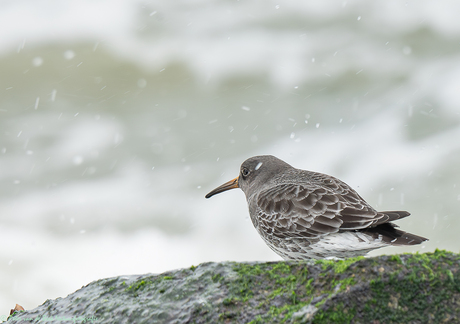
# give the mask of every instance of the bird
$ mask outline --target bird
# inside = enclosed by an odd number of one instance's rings
[[[331,259],[341,259],[362,256],[375,249],[383,247],[417,245],[429,239],[399,230],[393,222],[411,215],[406,211],[377,211],[366,202],[357,192],[344,182],[327,174],[298,169],[272,155],[262,155],[249,158],[241,164],[238,177],[227,182],[209,192],[204,198],[208,198],[225,191],[236,188],[241,188],[246,197],[251,221],[260,236],[272,250],[286,260]]]

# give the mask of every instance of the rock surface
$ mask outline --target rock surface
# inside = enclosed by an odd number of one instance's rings
[[[159,274],[133,275],[97,280],[64,298],[49,300],[35,309],[15,313],[6,323],[37,323],[41,322],[72,323],[251,323],[451,323],[460,323],[460,255],[442,251],[432,253],[383,256],[372,258],[358,258],[341,261],[330,261],[243,263],[230,262],[216,263],[205,263],[198,266]]]

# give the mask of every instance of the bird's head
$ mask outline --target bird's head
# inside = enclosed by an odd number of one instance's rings
[[[250,197],[256,188],[260,188],[267,183],[282,170],[288,168],[292,168],[290,165],[275,157],[270,155],[265,155],[261,156],[257,156],[249,158],[242,163],[238,177],[227,182],[216,188],[207,194],[205,197],[209,198],[219,193],[236,188],[241,188],[248,198]]]

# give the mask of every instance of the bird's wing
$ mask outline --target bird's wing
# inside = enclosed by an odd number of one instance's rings
[[[334,233],[340,230],[355,230],[377,225],[388,220],[387,216],[374,210],[352,189],[346,185],[340,193],[326,186],[311,188],[307,186],[295,184],[281,184],[260,192],[255,199],[259,227],[268,234],[281,238],[296,237],[318,238],[327,234]]]
[[[342,230],[354,230],[372,227],[406,217],[411,214],[406,211],[392,211],[378,212],[374,209],[354,190],[344,182],[334,177],[322,173],[310,172],[309,176],[311,182],[315,184],[315,186],[323,188],[330,194],[334,194],[339,196],[339,200],[345,204],[345,208],[339,213],[343,222],[344,222],[340,228]]]

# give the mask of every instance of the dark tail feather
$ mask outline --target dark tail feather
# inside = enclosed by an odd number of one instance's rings
[[[410,214],[409,212],[405,211],[382,211],[384,212],[379,212],[379,213],[387,215],[389,218],[388,220],[389,222],[404,218],[409,216]]]
[[[416,245],[428,240],[427,238],[422,237],[396,229],[394,224],[390,223],[386,223],[374,227],[361,230],[365,233],[371,235],[377,239],[380,236],[384,242],[388,243],[392,245]],[[397,212],[384,212],[385,214],[390,213],[399,213]],[[409,216],[406,215],[402,217]]]

